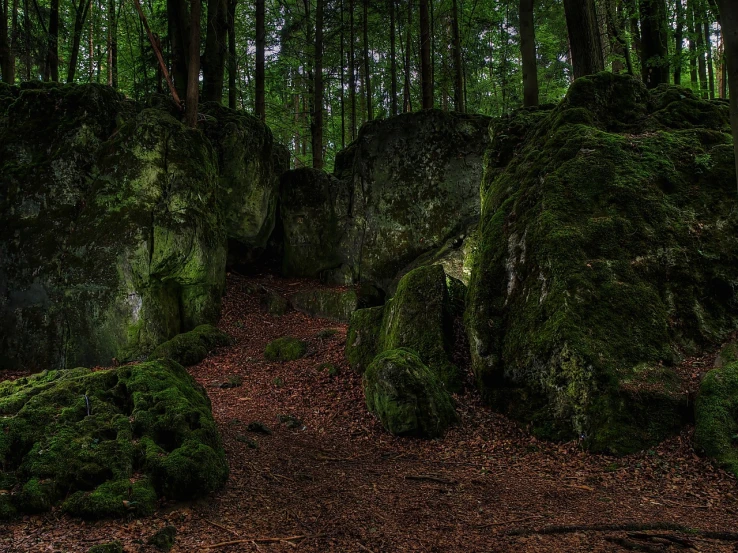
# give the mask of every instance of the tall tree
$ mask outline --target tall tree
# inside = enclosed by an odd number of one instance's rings
[[[731,115],[731,122],[732,132],[734,139],[734,146],[736,170],[736,177],[738,178],[738,135],[738,3],[733,0],[717,0],[717,5],[719,8],[719,15],[723,36],[730,93]]]
[[[57,83],[59,79],[59,64],[58,47],[59,25],[59,0],[51,0],[50,7],[46,67],[45,73],[46,79]]]
[[[396,49],[396,20],[395,0],[388,0],[390,17],[390,79],[391,83],[390,96],[390,115],[394,116],[398,114],[397,90],[397,72]],[[454,0],[454,5],[456,4],[456,0]]]
[[[686,11],[686,21],[689,34],[688,44],[689,48],[690,77],[691,89],[699,91],[698,71],[697,62],[698,53],[696,39],[695,41],[696,31],[694,13],[694,4],[695,0],[687,0]]]
[[[422,109],[429,109],[433,107],[433,88],[430,45],[430,22],[428,4],[428,0],[420,0],[420,42],[421,64]]]
[[[536,106],[539,104],[539,89],[538,85],[536,51],[534,21],[534,0],[520,0],[519,5],[520,35],[520,41],[523,75],[523,103],[525,107]]]
[[[236,14],[237,0],[227,0],[228,6],[228,64],[229,86],[229,109],[236,109],[237,101],[237,84],[238,72],[235,24]]]
[[[715,99],[715,81],[712,48],[712,40],[709,22],[706,16],[703,25],[705,40],[707,59],[707,64],[709,83],[709,95],[710,99]]]
[[[458,4],[457,0],[452,0],[452,47],[454,67],[454,100],[455,110],[459,112],[465,112],[463,88],[463,72]],[[535,87],[536,105],[538,101],[537,78],[535,66],[535,36],[533,35],[532,52]],[[523,3],[530,3],[530,30],[533,34],[532,22],[532,16],[533,0],[521,0],[521,15]],[[526,80],[526,59],[523,60],[524,72],[523,79],[526,88],[529,84]],[[522,47],[523,38],[521,34],[521,47],[524,58],[527,52],[530,56],[530,46],[527,50]],[[523,25],[521,21],[521,33]]]
[[[699,79],[701,95],[703,99],[708,99],[708,83],[707,68],[705,58],[705,52],[706,52],[704,36],[702,26],[702,21],[704,21],[704,11],[701,6],[697,6],[696,1],[693,5],[694,10],[694,16],[696,40],[697,59],[699,72]]]
[[[202,93],[204,101],[212,101],[220,103],[222,99],[224,85],[225,65],[227,50],[228,11],[227,0],[208,0],[207,6],[207,27],[204,52],[202,57],[203,89]]]
[[[369,0],[363,0],[363,48],[364,70],[364,77],[367,119],[369,121],[373,120],[373,106],[371,82],[370,60],[370,56],[368,32],[369,27],[368,20],[368,8]]]
[[[171,58],[171,71],[175,88],[180,98],[186,98],[189,80],[188,65],[190,54],[190,15],[186,0],[167,0],[167,19]],[[199,57],[198,59],[198,71],[199,69]]]
[[[118,89],[118,34],[117,19],[118,15],[116,11],[115,0],[108,0],[107,7],[107,59],[108,85]]]
[[[600,33],[595,10],[594,0],[564,0],[564,5],[571,52],[574,78],[578,78],[582,76],[599,72],[604,70],[604,60],[602,52]]]
[[[675,31],[674,82],[675,85],[681,85],[682,58],[684,35],[684,10],[682,2],[684,0],[676,0],[676,27]]]
[[[315,37],[315,57],[314,80],[314,92],[312,125],[312,147],[313,167],[316,169],[322,169],[324,164],[323,155],[323,23],[324,13],[323,0],[316,0]]]
[[[186,105],[185,119],[188,126],[196,129],[198,122],[199,79],[200,67],[200,34],[201,4],[201,0],[191,0],[190,15],[190,22],[188,70],[188,77],[185,107]]]
[[[403,97],[403,112],[406,113],[412,111],[412,103],[410,82],[411,64],[412,23],[412,17],[413,9],[412,0],[408,0],[407,11],[406,40],[405,47]]]
[[[69,64],[67,69],[67,82],[70,83],[74,82],[74,78],[76,71],[82,33],[89,9],[90,3],[86,0],[79,0],[78,4],[73,4],[75,11],[75,17],[72,43],[71,47]]]
[[[357,120],[356,97],[355,45],[355,19],[354,21],[355,11],[354,0],[349,0],[349,99],[351,106],[351,116],[350,120],[351,126],[351,138],[353,141],[356,137]]]
[[[3,82],[12,83],[11,56],[10,39],[8,26],[9,4],[9,0],[0,0],[0,71]]]
[[[264,0],[256,0],[256,35],[255,90],[255,114],[260,120],[265,121],[266,117],[265,96],[265,42],[266,38],[265,31],[265,7]]]
[[[666,4],[665,0],[640,0],[641,32],[641,61],[643,81],[648,88],[654,88],[660,84],[669,82],[670,78],[668,54],[668,32]]]

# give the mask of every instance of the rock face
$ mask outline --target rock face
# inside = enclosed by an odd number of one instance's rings
[[[221,195],[221,181],[233,180],[234,167],[219,170],[219,152],[201,132],[188,129],[163,106],[148,109],[127,100],[108,87],[95,85],[67,86],[33,84],[20,89],[4,87],[0,94],[13,98],[0,113],[0,291],[0,369],[20,367],[33,370],[104,364],[143,357],[162,341],[202,324],[216,321],[225,277],[226,236],[243,236],[238,229],[226,227],[222,204],[235,204],[235,184],[225,200]],[[242,119],[223,123],[230,131],[220,133],[216,146],[222,148],[246,132]],[[273,172],[253,170],[252,179],[267,179],[273,188]]]
[[[321,276],[329,281],[347,284],[361,280],[375,282],[386,291],[391,286],[398,273],[421,255],[442,248],[448,240],[463,234],[479,217],[479,184],[482,174],[482,159],[489,142],[487,130],[490,120],[482,116],[462,115],[430,110],[370,123],[361,128],[358,139],[337,156],[335,174],[331,176],[311,170],[303,169],[287,173],[282,177],[280,210],[284,234],[284,272],[294,276]]]
[[[191,331],[179,334],[170,340],[157,346],[149,356],[149,360],[170,359],[186,367],[197,364],[216,348],[231,345],[232,341],[228,335],[211,325],[200,325]]]
[[[19,513],[44,512],[59,504],[63,512],[86,518],[151,514],[159,497],[182,500],[201,497],[222,487],[228,475],[228,467],[206,393],[179,364],[163,360],[96,372],[83,368],[45,372],[26,378],[0,383],[0,488],[12,492],[0,496],[0,519]]]
[[[712,458],[721,466],[734,474],[738,475],[738,449],[735,438],[738,431],[738,362],[733,361],[706,374],[701,383],[695,407],[695,427],[694,442],[696,447]]]
[[[738,282],[738,214],[727,103],[701,101],[684,89],[663,86],[650,93],[640,83],[628,77],[605,73],[577,80],[561,104],[553,110],[524,110],[495,123],[482,190],[483,208],[466,312],[474,372],[485,395],[496,407],[531,423],[536,435],[558,438],[580,436],[591,449],[622,453],[634,451],[663,438],[678,428],[687,404],[672,366],[683,356],[722,340],[738,326],[738,305],[735,293]]]
[[[404,349],[387,350],[376,357],[367,370],[363,377],[365,396],[368,409],[377,415],[385,429],[394,435],[432,438],[441,436],[447,427],[457,419],[451,398],[434,372],[428,368],[414,352]]]

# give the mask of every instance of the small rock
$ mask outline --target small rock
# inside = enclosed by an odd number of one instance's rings
[[[272,435],[272,432],[270,428],[264,424],[258,421],[254,421],[250,423],[247,427],[248,431],[267,435]]]
[[[148,539],[148,544],[155,546],[159,550],[167,552],[173,547],[177,530],[174,526],[168,525],[158,531]]]
[[[278,415],[278,421],[285,426],[290,429],[300,429],[303,425],[303,421],[291,415]]]
[[[122,545],[119,541],[115,541],[104,544],[99,544],[91,547],[88,551],[88,553],[123,553],[123,549]]]
[[[249,448],[254,449],[258,449],[258,443],[252,439],[244,435],[240,434],[236,436],[236,440],[247,445]]]

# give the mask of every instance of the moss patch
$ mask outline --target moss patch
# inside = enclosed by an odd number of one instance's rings
[[[172,339],[158,346],[149,356],[149,360],[164,359],[170,359],[186,367],[197,364],[216,348],[229,345],[233,342],[229,336],[212,325],[200,325],[191,331],[177,335]]]
[[[319,289],[300,291],[290,296],[289,300],[292,306],[298,311],[317,317],[343,322],[348,322],[352,314],[358,307],[359,302],[357,293],[353,290]]]
[[[43,512],[60,503],[63,511],[85,518],[151,514],[158,498],[189,499],[203,496],[222,487],[228,474],[225,456],[206,393],[180,365],[169,359],[95,372],[86,369],[49,371],[30,377],[0,383],[0,481],[17,482],[9,496],[0,496],[0,510],[8,517],[16,511],[26,513]]]
[[[714,459],[717,464],[738,476],[738,363],[732,362],[719,369],[715,369],[707,373],[701,383],[695,406],[695,427],[694,442],[696,447],[710,457]]]
[[[276,361],[283,362],[292,361],[303,357],[306,352],[307,348],[306,344],[302,341],[292,337],[282,337],[271,342],[265,347],[264,357],[269,361]]]
[[[466,317],[475,374],[485,396],[496,407],[531,423],[542,436],[565,438],[584,436],[593,449],[626,454],[668,437],[683,421],[681,404],[670,400],[671,368],[683,353],[695,353],[726,338],[738,325],[737,287],[738,218],[727,106],[695,99],[687,90],[664,87],[652,93],[631,77],[605,73],[576,80],[563,102],[554,109],[519,112],[495,123],[482,189],[482,215],[467,302]],[[642,367],[648,367],[656,386],[644,397],[632,383],[641,378]]]
[[[377,356],[363,376],[364,391],[368,409],[377,415],[385,429],[395,435],[431,438],[441,436],[449,425],[457,419],[452,401],[442,382],[438,378],[421,360],[413,351],[402,349],[385,351]]]

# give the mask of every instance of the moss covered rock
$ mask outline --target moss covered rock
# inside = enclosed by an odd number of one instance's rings
[[[450,239],[463,233],[479,216],[479,183],[482,173],[482,159],[489,142],[487,128],[490,120],[485,117],[444,112],[439,110],[425,110],[370,123],[363,126],[356,141],[337,155],[334,175],[330,176],[305,169],[284,176],[280,210],[284,228],[284,269],[287,274],[325,278],[332,282],[348,284],[360,281],[373,281],[386,291],[400,271],[425,252],[436,251]]]
[[[231,345],[232,341],[228,335],[211,325],[200,325],[191,331],[177,335],[172,339],[159,345],[149,356],[149,360],[164,359],[171,359],[185,367],[197,364],[216,348]]]
[[[95,518],[151,514],[158,498],[187,499],[201,497],[222,487],[229,473],[218,430],[212,417],[209,400],[204,391],[180,365],[169,359],[94,372],[84,368],[48,371],[29,377],[0,383],[0,487],[11,492],[0,497],[0,514],[7,517],[17,513],[43,512],[60,503],[63,511],[75,516]]]
[[[264,357],[269,361],[274,361],[285,362],[299,359],[305,355],[307,347],[304,342],[293,337],[283,337],[272,341],[265,347]]]
[[[352,317],[347,337],[346,354],[351,367],[359,371],[365,370],[376,355],[384,351],[405,348],[416,352],[442,383],[451,390],[457,390],[460,384],[458,369],[449,360],[453,329],[453,311],[449,295],[446,276],[442,265],[432,265],[414,269],[401,279],[395,296],[382,307],[356,311]]]
[[[738,326],[738,305],[735,294],[738,284],[738,214],[727,105],[698,100],[688,90],[662,87],[651,93],[633,78],[605,73],[576,80],[560,105],[552,109],[524,110],[496,122],[491,128],[493,138],[482,186],[482,215],[466,314],[474,370],[481,389],[494,406],[533,424],[534,433],[551,438],[582,437],[592,449],[617,453],[631,452],[657,442],[677,430],[683,421],[685,402],[671,367],[686,353],[695,353],[723,339]]]
[[[715,460],[722,467],[738,476],[738,362],[732,362],[718,369],[714,369],[706,374],[701,382],[695,406],[695,424],[694,443],[696,448]]]
[[[342,322],[348,322],[353,314],[357,309],[359,304],[359,296],[355,290],[346,290],[322,288],[297,292],[289,297],[290,303],[294,309],[314,317],[320,317]]]
[[[395,435],[431,438],[441,436],[449,425],[456,420],[456,415],[450,395],[433,371],[428,368],[414,352],[403,349],[387,350],[377,356],[369,366],[363,377],[364,392],[368,409],[377,416],[386,430]]]
[[[122,544],[118,541],[108,543],[104,544],[99,544],[92,547],[88,550],[88,553],[125,553]]]

